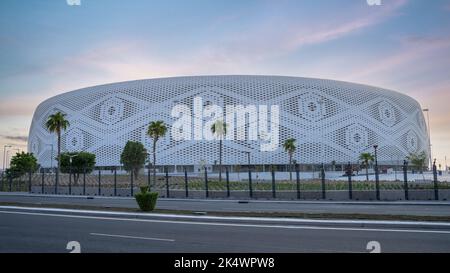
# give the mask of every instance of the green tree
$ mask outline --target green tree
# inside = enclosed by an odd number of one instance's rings
[[[49,116],[46,123],[46,128],[47,128],[49,132],[58,134],[57,135],[57,156],[58,168],[62,167],[61,166],[60,162],[61,150],[61,135],[62,131],[67,129],[70,125],[69,121],[65,119],[67,115],[61,112],[56,112],[56,113]]]
[[[137,178],[139,174],[139,170],[143,167],[147,156],[147,151],[142,143],[138,142],[128,141],[125,146],[121,155],[120,159],[120,163],[123,164],[124,168],[127,172],[132,172],[135,178]]]
[[[425,152],[420,152],[422,153],[414,153],[410,154],[407,158],[415,168],[415,169],[421,173],[424,171],[427,160],[427,156]]]
[[[296,144],[296,139],[292,138],[290,138],[286,140],[285,141],[283,144],[283,149],[288,153],[289,157],[289,169],[290,179],[292,182],[292,158],[297,148],[295,142]]]
[[[7,172],[7,175],[15,177],[19,177],[27,173],[31,172],[35,172],[38,168],[37,160],[32,153],[28,153],[22,152],[20,153],[16,153],[11,159],[10,167]]]
[[[159,120],[161,121],[154,121],[150,123],[147,131],[147,135],[153,140],[153,147],[152,145],[153,152],[152,150],[153,156],[153,183],[156,184],[156,147],[158,140],[166,135],[167,131],[167,126],[164,122],[164,121]]]
[[[78,182],[79,175],[85,172],[87,173],[91,173],[95,166],[96,162],[96,158],[95,154],[90,153],[86,152],[73,152],[69,153],[62,153],[60,159],[61,157],[61,172],[65,173],[69,173],[73,174],[75,183]],[[72,158],[72,160],[69,159]]]
[[[223,140],[227,132],[227,124],[222,120],[217,120],[211,127],[211,131],[219,140],[219,182],[221,182],[222,178],[222,156],[223,144]]]
[[[368,182],[369,178],[368,170],[369,166],[369,163],[374,161],[374,156],[370,153],[362,153],[359,157],[359,158],[364,164],[366,171],[366,179]]]

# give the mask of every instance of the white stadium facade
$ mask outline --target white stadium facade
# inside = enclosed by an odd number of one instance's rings
[[[62,151],[86,151],[96,154],[97,166],[120,166],[120,155],[127,141],[140,141],[151,151],[151,139],[145,134],[151,121],[162,120],[170,127],[167,135],[159,141],[157,165],[184,166],[212,165],[218,162],[219,141],[199,139],[182,140],[174,139],[171,127],[177,120],[171,113],[176,104],[193,107],[194,98],[202,98],[203,106],[216,105],[224,108],[228,105],[256,105],[279,106],[279,139],[275,148],[269,151],[261,151],[261,142],[267,141],[262,136],[257,139],[224,140],[223,165],[246,165],[249,154],[253,165],[285,165],[288,161],[288,156],[281,146],[284,140],[294,137],[297,141],[297,150],[294,155],[296,162],[302,164],[322,164],[356,162],[362,152],[374,152],[374,145],[378,145],[378,160],[380,164],[393,165],[403,161],[408,154],[424,152],[429,155],[429,142],[426,124],[420,104],[412,98],[397,92],[375,87],[338,81],[293,77],[271,76],[193,76],[130,81],[84,88],[59,95],[42,102],[35,111],[30,130],[28,148],[37,158],[42,167],[49,167],[56,164],[50,159],[56,157],[56,136],[45,129],[45,123],[49,115],[59,110],[66,114],[71,126],[62,135]],[[252,128],[244,114],[247,128],[245,134],[252,134]]]

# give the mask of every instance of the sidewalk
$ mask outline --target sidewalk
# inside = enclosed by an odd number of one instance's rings
[[[361,217],[365,215],[378,216],[385,216],[390,219],[400,216],[417,217],[445,217],[450,219],[450,201],[402,201],[388,202],[382,201],[360,202],[306,201],[249,200],[242,201],[236,200],[230,200],[180,199],[171,199],[159,198],[157,204],[158,212],[182,213],[189,214],[195,213],[233,215],[261,215],[265,214],[280,217],[327,217],[351,215],[355,217]],[[138,207],[135,200],[129,197],[78,196],[56,195],[46,195],[22,193],[0,193],[0,205],[21,205],[69,208],[94,208],[115,210],[119,209],[133,211],[137,211]]]

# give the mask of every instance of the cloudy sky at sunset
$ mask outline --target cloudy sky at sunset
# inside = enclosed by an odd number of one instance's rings
[[[0,5],[0,129],[1,164],[3,159],[3,146],[7,143],[25,151],[28,132],[34,110],[38,104],[47,98],[68,91],[98,84],[148,78],[187,75],[238,74],[279,75],[324,78],[362,83],[399,91],[413,97],[430,110],[433,155],[443,164],[445,155],[450,156],[450,0],[382,0],[382,6],[369,6],[365,0],[276,0],[130,0],[81,0],[81,6],[68,6],[65,0],[1,0]]]

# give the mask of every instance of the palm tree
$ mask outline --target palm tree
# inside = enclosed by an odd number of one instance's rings
[[[153,139],[153,167],[154,165],[153,172],[153,182],[155,186],[156,184],[156,145],[158,140],[166,135],[168,129],[164,121],[154,121],[149,124],[149,125],[147,133],[148,136]]]
[[[217,120],[211,127],[211,132],[219,138],[219,182],[221,182],[222,178],[222,155],[223,143],[223,139],[227,132],[227,124],[222,120]]]
[[[283,144],[283,149],[288,153],[289,157],[289,165],[290,179],[292,182],[292,159],[293,155],[297,148],[295,144],[296,140],[297,139],[291,138],[286,140],[285,141]]]
[[[363,161],[366,169],[366,180],[369,181],[369,176],[368,171],[369,163],[373,161],[374,161],[374,156],[370,153],[362,153],[359,158],[359,159]]]
[[[62,130],[66,130],[70,125],[69,121],[65,118],[66,116],[67,115],[61,112],[56,112],[56,113],[49,116],[46,123],[46,128],[52,133],[56,132],[57,136],[57,152],[58,170],[59,170],[61,162],[60,158],[61,152],[61,134]]]

